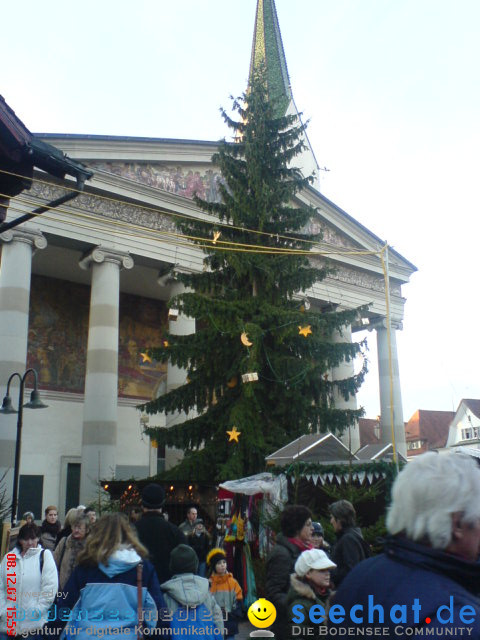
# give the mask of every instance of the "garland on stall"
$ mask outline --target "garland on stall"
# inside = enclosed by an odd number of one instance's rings
[[[285,467],[269,467],[269,471],[275,475],[284,474],[292,483],[301,479],[319,479],[322,484],[330,484],[335,480],[340,484],[357,482],[362,484],[366,478],[371,485],[373,481],[381,479],[384,480],[386,493],[389,497],[391,488],[397,474],[396,464],[394,462],[378,461],[373,461],[351,465],[349,463],[343,464],[329,464],[299,461],[291,464]],[[405,463],[400,463],[400,468],[404,467]]]

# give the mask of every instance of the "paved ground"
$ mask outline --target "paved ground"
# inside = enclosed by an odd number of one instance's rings
[[[245,640],[249,638],[249,635],[250,631],[254,630],[254,627],[247,621],[245,622],[241,622],[239,625],[239,633],[235,636],[236,640]]]

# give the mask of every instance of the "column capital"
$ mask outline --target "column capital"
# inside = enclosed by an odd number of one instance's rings
[[[134,264],[134,260],[129,253],[116,250],[101,246],[97,246],[83,255],[79,262],[80,267],[85,270],[88,270],[92,265],[107,262],[117,264],[120,268],[129,269],[133,268]]]
[[[20,242],[28,244],[32,246],[33,250],[46,248],[48,243],[45,237],[41,231],[22,227],[24,228],[16,228],[10,229],[0,234],[0,243],[7,243]]]
[[[370,331],[374,329],[376,330],[383,329],[387,329],[387,318],[378,318],[374,320],[370,320],[370,324],[367,329]],[[403,325],[402,321],[391,319],[391,329],[398,330],[403,330]]]

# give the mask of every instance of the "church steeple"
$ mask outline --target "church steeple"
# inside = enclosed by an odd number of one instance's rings
[[[253,43],[251,56],[249,78],[251,78],[254,70],[262,64],[266,67],[269,96],[277,101],[277,111],[279,116],[285,114],[292,99],[292,95],[285,55],[282,42],[274,0],[257,0],[257,7]]]
[[[255,69],[263,64],[266,70],[268,92],[270,100],[275,100],[275,106],[276,116],[293,115],[300,117],[293,98],[287,66],[275,4],[275,0],[257,0],[257,4],[254,33],[249,75],[249,81]],[[319,168],[314,153],[307,136],[306,132],[303,133],[304,151],[295,159],[297,164],[305,176],[315,175],[313,186],[320,191]]]

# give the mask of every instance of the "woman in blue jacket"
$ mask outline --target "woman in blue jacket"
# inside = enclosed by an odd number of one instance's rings
[[[141,570],[142,598],[142,608],[143,626],[149,628],[169,626],[168,622],[164,622],[166,606],[153,565],[146,559],[147,551],[139,541],[134,530],[122,514],[116,513],[103,516],[96,524],[87,541],[86,547],[79,557],[77,566],[64,588],[62,596],[56,601],[57,626],[67,622],[61,637],[65,639],[72,637],[78,640],[91,639],[92,635],[106,638],[126,634],[133,638],[138,635],[138,626],[137,581]]]

